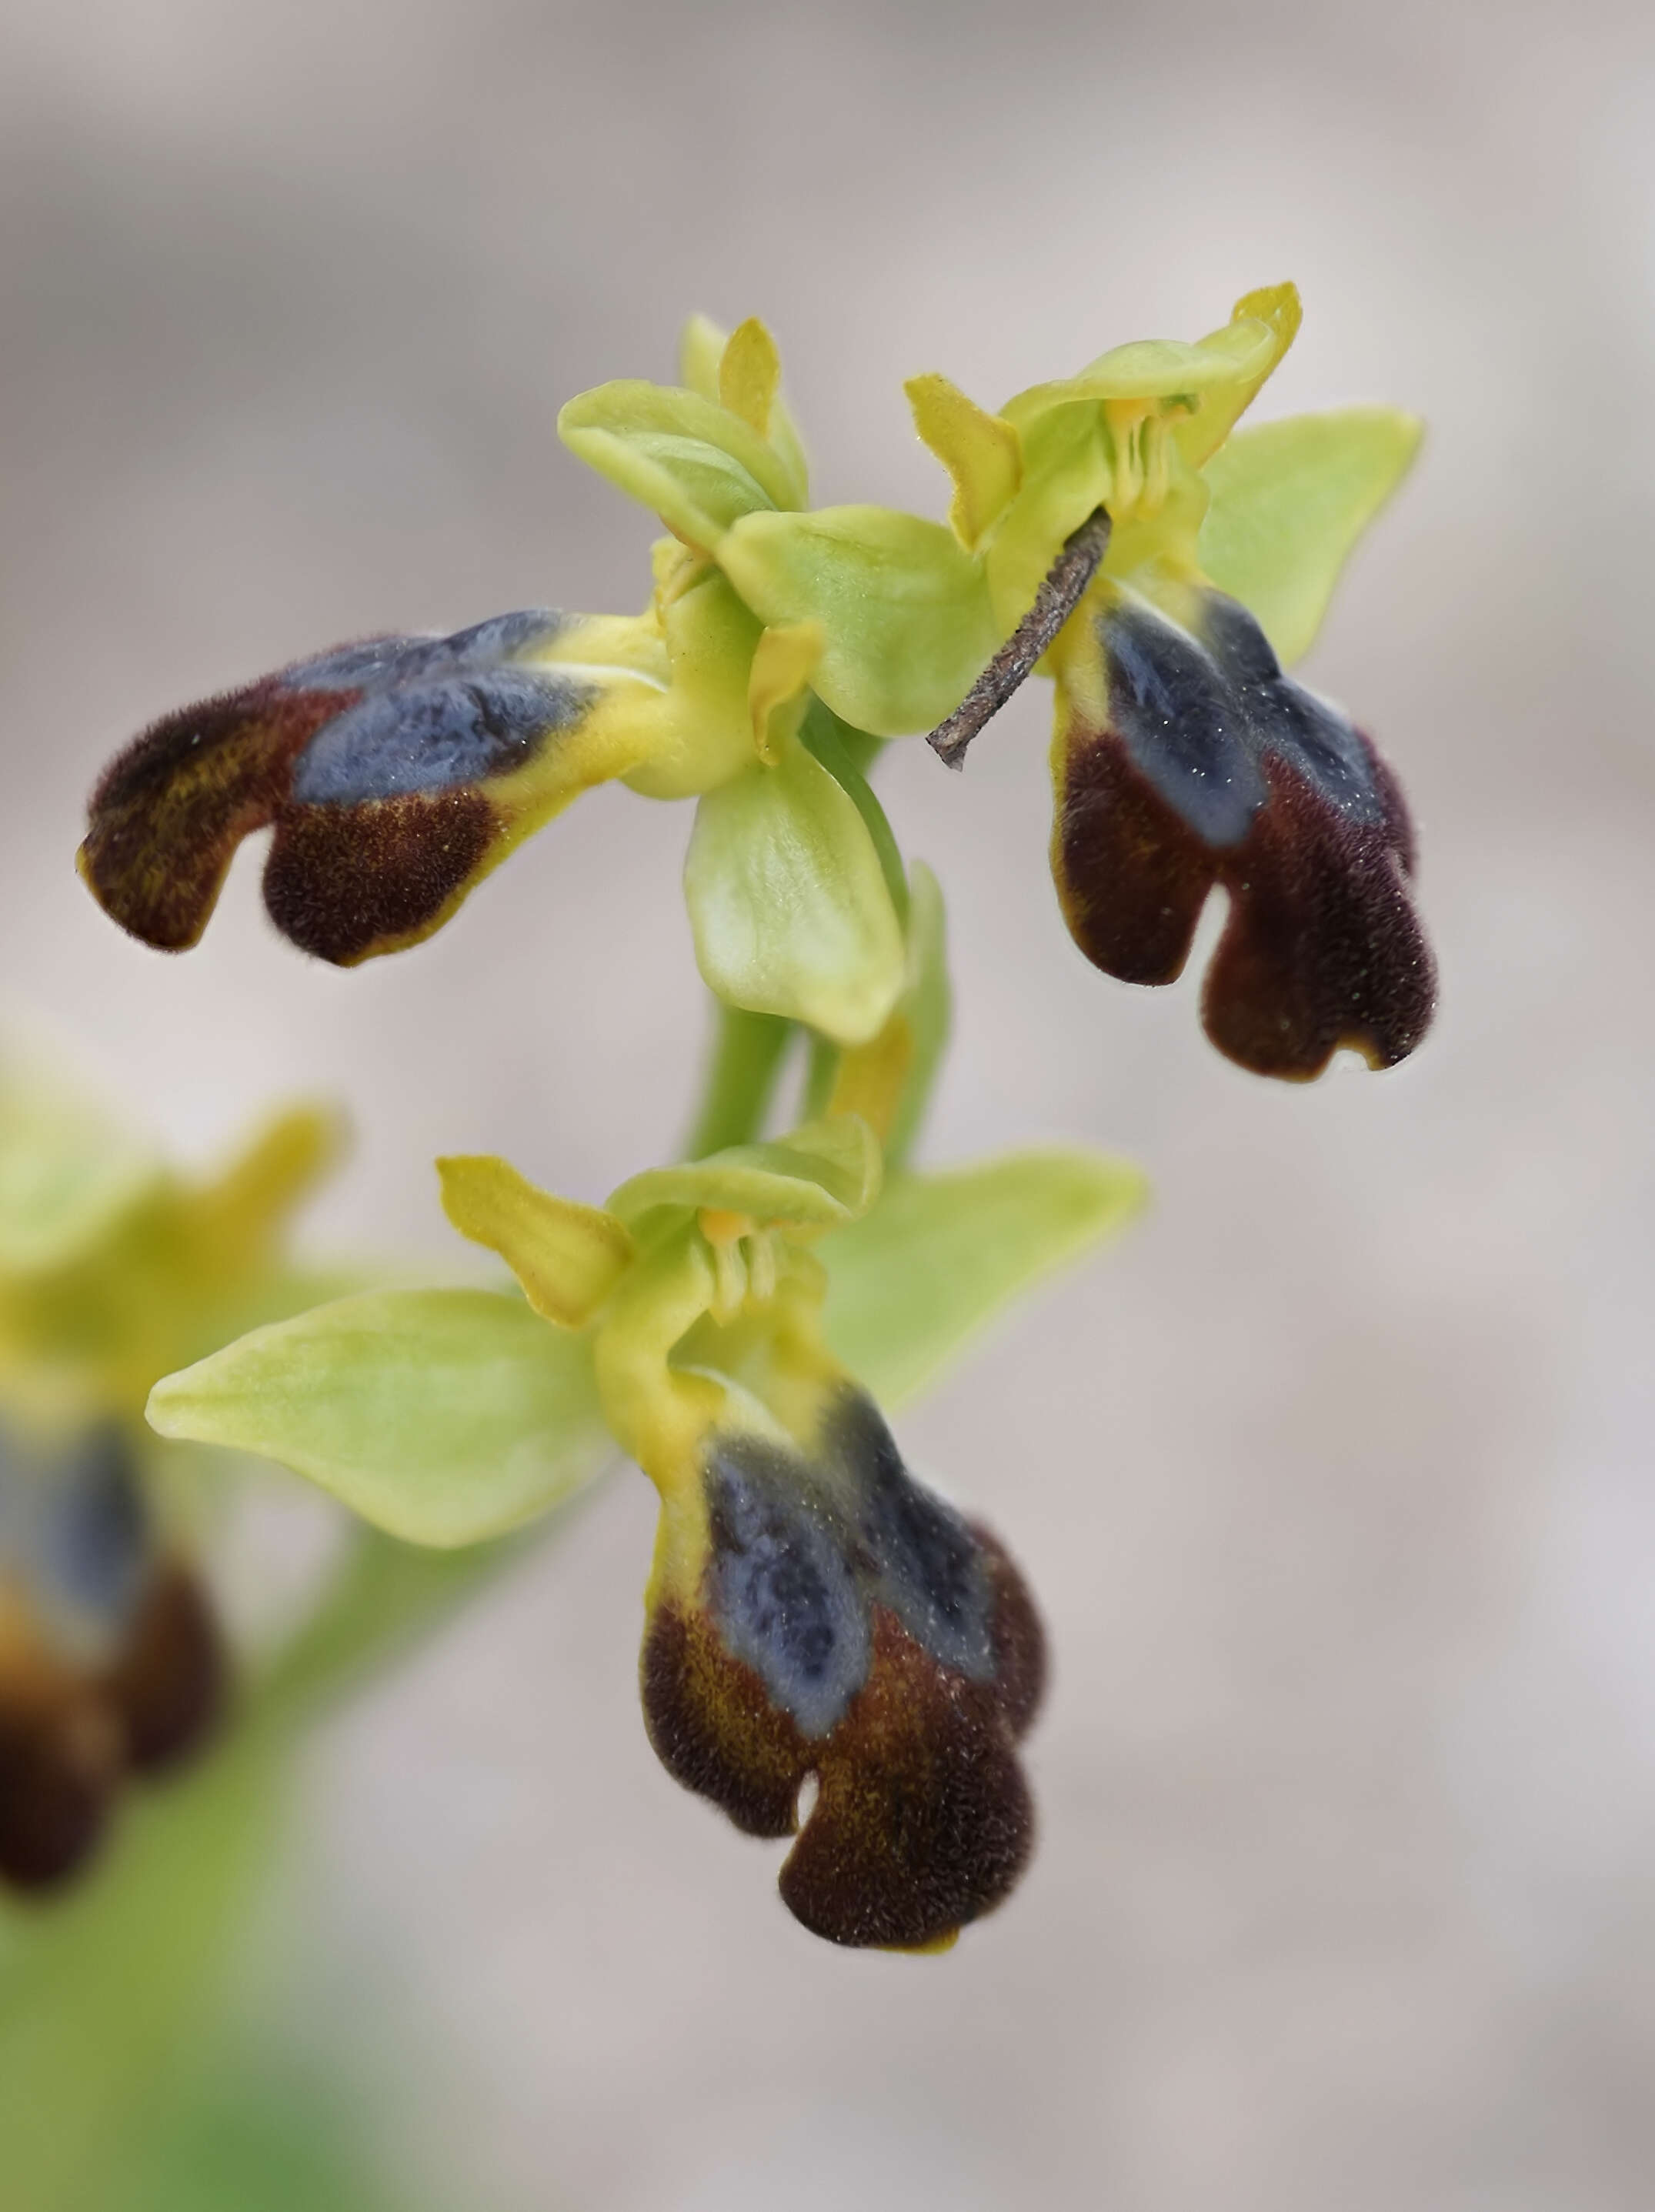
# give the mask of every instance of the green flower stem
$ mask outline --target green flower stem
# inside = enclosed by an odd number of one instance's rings
[[[765,1115],[796,1025],[782,1017],[749,1012],[715,1000],[717,1026],[699,1103],[685,1146],[685,1158],[695,1160],[721,1150],[753,1141],[761,1134]]]
[[[855,770],[865,779],[869,775],[874,764],[885,749],[888,740],[856,728],[835,718],[838,736],[846,756]],[[822,706],[821,710],[824,715],[830,711]]]

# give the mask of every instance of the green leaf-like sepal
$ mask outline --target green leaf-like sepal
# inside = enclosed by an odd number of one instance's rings
[[[1125,1224],[1143,1203],[1147,1185],[1141,1171],[1129,1163],[1092,1152],[1052,1150],[1017,1154],[954,1171],[891,1176],[875,1210],[823,1241],[820,1253],[831,1279],[824,1319],[831,1348],[885,1405],[894,1405],[920,1391],[1009,1301]]]
[[[904,955],[902,930],[873,841],[853,799],[794,737],[779,744],[775,766],[755,768],[701,799],[685,862],[685,889],[699,968],[709,987],[727,1002],[750,1011],[795,1018],[843,1043],[860,1043],[879,1030],[904,986]]]
[[[872,505],[849,506],[788,514],[751,513],[735,525],[716,549],[719,563],[751,609],[769,625],[818,623],[825,641],[813,687],[835,713],[854,727],[885,738],[927,730],[954,708],[1001,642],[981,567],[946,527]]]
[[[558,433],[571,451],[656,514],[681,538],[709,550],[731,526],[749,512],[788,507],[796,492],[788,465],[768,441],[739,416],[697,392],[637,380],[618,380],[581,394],[566,404],[558,416]]]
[[[412,1542],[444,1547],[474,1543],[518,1526],[571,1495],[598,1474],[612,1449],[600,1412],[587,1340],[552,1329],[523,1302],[509,1294],[468,1289],[380,1292],[345,1298],[255,1332],[155,1386],[148,1415],[160,1434],[241,1449],[275,1460],[315,1482],[375,1526]]]
[[[1343,564],[1361,534],[1399,484],[1415,455],[1423,430],[1418,418],[1394,408],[1367,404],[1291,417],[1238,432],[1214,456],[1204,471],[1213,495],[1199,540],[1201,564],[1217,586],[1252,610],[1283,664],[1292,664],[1310,648]]]
[[[783,1225],[808,1230],[837,1228],[865,1214],[880,1191],[880,1148],[867,1126],[855,1115],[804,1124],[782,1139],[725,1150],[700,1161],[646,1171],[629,1180],[610,1195],[606,1208],[642,1241],[654,1242],[678,1218],[704,1210],[747,1216],[759,1226]]]

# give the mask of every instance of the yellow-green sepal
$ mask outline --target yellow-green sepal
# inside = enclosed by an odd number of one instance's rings
[[[776,1225],[813,1231],[839,1227],[866,1214],[879,1192],[883,1169],[879,1146],[868,1126],[855,1115],[846,1115],[804,1124],[781,1139],[727,1149],[699,1161],[646,1171],[627,1181],[609,1196],[605,1210],[625,1224],[640,1242],[658,1243],[664,1233],[703,1211],[746,1218],[760,1228]]]
[[[830,1279],[824,1316],[828,1340],[835,1354],[888,1407],[921,1390],[1011,1301],[1123,1226],[1145,1201],[1146,1179],[1133,1164],[1091,1152],[1053,1149],[1015,1154],[960,1170],[889,1176],[876,1209],[824,1238],[818,1250]]]
[[[716,548],[718,562],[746,604],[767,625],[819,624],[824,641],[813,685],[826,704],[849,725],[878,737],[891,737],[930,729],[956,706],[1001,641],[981,567],[945,526],[877,506],[847,506],[799,514],[750,513],[735,523]]]
[[[258,1330],[155,1385],[147,1413],[161,1435],[227,1447],[272,1459],[315,1483],[372,1524],[410,1542],[446,1547],[475,1543],[521,1525],[574,1494],[599,1473],[613,1450],[599,1401],[588,1340],[551,1328],[521,1299],[503,1292],[458,1289],[378,1292],[350,1297]]]
[[[1161,339],[1131,342],[1110,349],[1074,376],[1031,387],[1010,400],[1001,412],[1025,434],[1036,422],[1056,411],[1081,405],[1131,405],[1143,411],[1164,412],[1174,424],[1174,436],[1186,460],[1197,466],[1217,447],[1285,353],[1299,328],[1301,313],[1297,290],[1289,283],[1256,289],[1237,302],[1228,323],[1195,342]]]
[[[694,392],[624,379],[597,387],[569,401],[558,415],[558,434],[571,451],[656,514],[685,541],[709,551],[736,520],[750,512],[787,507],[795,493],[790,470],[769,441],[730,410]]]
[[[697,313],[688,319],[681,337],[679,362],[682,385],[706,398],[744,414],[767,438],[788,472],[793,496],[785,504],[803,507],[808,501],[808,469],[806,457],[793,416],[780,391],[780,359],[768,328],[752,317],[728,334],[706,317]]]
[[[436,1161],[445,1213],[460,1233],[496,1252],[511,1268],[534,1311],[562,1328],[583,1328],[611,1294],[634,1255],[633,1241],[622,1222],[604,1211],[553,1195],[532,1184],[508,1163],[495,1156],[453,1156]]]
[[[1108,350],[1077,374],[1031,387],[1008,401],[1002,412],[1015,424],[1028,424],[1057,408],[1110,401],[1176,400],[1220,387],[1250,383],[1279,354],[1271,329],[1262,322],[1244,318],[1197,341],[1147,339],[1126,343]]]
[[[1210,459],[1204,472],[1212,496],[1199,541],[1201,567],[1220,590],[1242,601],[1256,616],[1284,665],[1293,662],[1310,648],[1343,564],[1361,534],[1405,477],[1418,449],[1424,428],[1417,417],[1391,407],[1362,405],[1293,416],[1239,431]]]
[[[758,765],[701,799],[685,860],[685,889],[698,965],[709,987],[725,1001],[747,1010],[794,1018],[844,1044],[861,1043],[879,1030],[904,987],[905,961],[903,933],[878,851],[859,808],[837,781],[792,734],[774,742],[774,765]]]

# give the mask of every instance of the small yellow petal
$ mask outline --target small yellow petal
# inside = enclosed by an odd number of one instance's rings
[[[545,1318],[565,1328],[581,1328],[610,1294],[631,1261],[634,1248],[629,1231],[611,1213],[542,1192],[502,1160],[490,1155],[443,1158],[437,1162],[444,1210],[460,1233],[500,1254],[515,1273],[532,1307]]]
[[[764,438],[770,435],[771,410],[780,386],[781,369],[780,355],[770,331],[758,318],[749,318],[737,327],[724,349],[718,369],[718,395],[721,404]]]
[[[756,748],[762,762],[772,766],[778,757],[777,741],[782,732],[775,727],[775,718],[800,699],[822,658],[825,640],[822,625],[812,620],[768,628],[758,640],[749,676],[748,699]]]
[[[904,387],[920,438],[948,471],[957,488],[949,518],[955,533],[967,550],[974,550],[989,527],[1010,502],[1022,483],[1022,444],[1016,428],[1002,417],[989,414],[945,377],[933,372],[910,379]]]

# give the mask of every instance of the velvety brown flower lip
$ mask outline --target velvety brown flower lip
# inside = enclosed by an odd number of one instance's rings
[[[641,1667],[646,1721],[657,1753],[677,1779],[716,1802],[744,1832],[774,1838],[798,1832],[800,1785],[813,1775],[818,1794],[779,1878],[783,1900],[811,1930],[839,1944],[916,1948],[944,1939],[1002,1900],[1018,1879],[1033,1844],[1033,1807],[1014,1749],[1037,1706],[1044,1674],[1044,1637],[1023,1580],[1000,1544],[913,1480],[871,1401],[847,1389],[825,1422],[819,1454],[809,1459],[744,1436],[715,1438],[704,1469],[712,1546],[693,1603],[670,1598],[658,1606],[647,1633]]]
[[[0,1431],[0,1878],[22,1889],[52,1889],[81,1869],[102,1838],[126,1778],[173,1768],[205,1746],[216,1731],[225,1705],[228,1671],[222,1638],[204,1589],[187,1565],[161,1552],[142,1500],[125,1434],[113,1423],[95,1427],[44,1455]]]
[[[228,1692],[228,1662],[218,1623],[200,1582],[179,1562],[163,1565],[150,1580],[120,1649],[96,1686],[120,1723],[127,1764],[137,1774],[154,1774],[171,1770],[193,1757],[214,1736],[223,1713]]]
[[[425,932],[476,874],[503,828],[490,787],[531,761],[590,706],[593,687],[572,673],[520,665],[558,634],[567,618],[538,608],[498,617],[446,637],[382,636],[338,647],[161,719],[115,760],[94,792],[79,865],[90,889],[115,921],[155,948],[176,951],[194,945],[207,923],[238,843],[258,829],[276,826],[265,876],[265,903],[278,928],[302,949],[343,965]]]
[[[1183,971],[1204,902],[1216,884],[1229,893],[1231,912],[1203,988],[1203,1024],[1218,1048],[1253,1072],[1301,1080],[1317,1076],[1340,1047],[1354,1047],[1374,1066],[1392,1066],[1415,1049],[1431,1022],[1436,995],[1435,966],[1410,894],[1415,837],[1400,787],[1370,742],[1340,712],[1284,675],[1258,624],[1236,601],[1205,593],[1196,635],[1126,594],[1094,619],[1108,702],[1106,723],[1096,727],[1061,696],[1053,871],[1071,934],[1094,964],[1124,981],[1165,984]]]
[[[121,1765],[119,1729],[97,1700],[64,1685],[56,1695],[19,1697],[15,1684],[0,1684],[0,1880],[21,1890],[46,1890],[63,1881],[89,1859],[105,1830],[118,1790]]]

